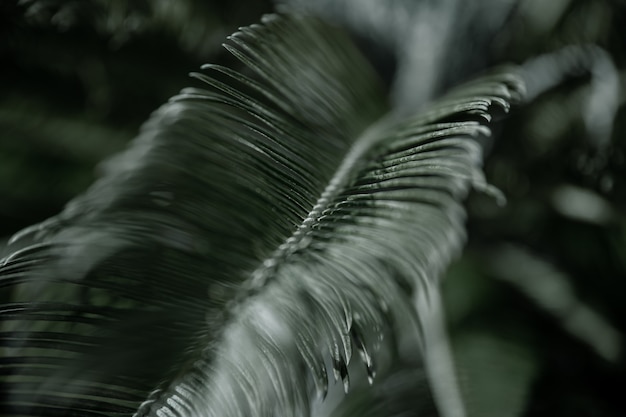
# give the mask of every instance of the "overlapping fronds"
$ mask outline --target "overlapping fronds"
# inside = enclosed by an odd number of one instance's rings
[[[522,86],[509,70],[497,72],[458,89],[412,118],[399,120],[387,113],[384,95],[372,70],[343,33],[315,19],[277,14],[234,34],[226,47],[248,67],[247,73],[210,65],[194,76],[205,83],[203,88],[188,88],[155,113],[128,151],[107,163],[104,177],[56,217],[13,238],[13,254],[2,261],[0,281],[11,302],[2,306],[2,383],[7,394],[0,401],[4,416],[44,415],[235,416],[309,415],[312,404],[324,397],[333,379],[349,388],[348,364],[356,353],[371,380],[389,356],[410,354],[423,359],[436,402],[444,415],[463,415],[445,342],[438,299],[438,276],[464,242],[462,199],[472,186],[487,190],[480,167],[482,152],[478,138],[489,134],[487,123],[517,98]]]

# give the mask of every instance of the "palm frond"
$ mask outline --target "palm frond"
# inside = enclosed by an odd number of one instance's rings
[[[439,415],[431,395],[427,376],[420,361],[413,362],[398,360],[387,370],[381,373],[372,384],[357,384],[338,406],[326,415],[333,417],[349,417],[353,416],[374,417],[395,417],[417,415],[427,417]]]
[[[438,2],[393,0],[382,2],[374,0],[320,0],[313,2],[302,0],[275,0],[284,9],[303,10],[330,21],[337,22],[368,41],[368,53],[377,46],[396,61],[390,96],[394,106],[411,114],[415,107],[428,103],[456,84],[483,70],[489,65],[493,38],[502,34],[503,28],[519,1],[515,0],[485,0],[479,3],[454,0],[443,0]],[[455,47],[462,44],[463,48]]]
[[[348,365],[354,353],[359,356],[370,380],[385,363],[385,352],[423,356],[436,403],[445,416],[464,415],[449,358],[439,299],[438,276],[464,242],[462,200],[472,186],[488,190],[480,169],[482,153],[479,139],[489,134],[488,121],[520,97],[521,83],[510,69],[499,71],[458,89],[413,118],[400,119],[390,114],[375,74],[343,33],[315,19],[277,14],[234,34],[226,47],[248,67],[253,76],[209,64],[197,77],[206,87],[186,89],[155,113],[129,150],[107,163],[104,176],[57,217],[19,233],[11,242],[14,252],[2,261],[0,283],[12,301],[2,306],[3,383],[8,394],[0,402],[5,416],[43,415],[232,416],[309,415],[311,404],[325,396],[330,380],[326,364],[330,361],[333,377],[349,387]]]

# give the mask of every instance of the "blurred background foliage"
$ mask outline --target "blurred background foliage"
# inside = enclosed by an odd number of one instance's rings
[[[94,166],[105,157],[123,148],[153,111],[189,83],[188,73],[206,62],[222,62],[230,59],[220,44],[239,26],[256,21],[261,14],[272,10],[268,1],[232,2],[189,0],[132,1],[8,1],[0,3],[0,53],[3,63],[0,69],[0,195],[0,236],[10,235],[23,227],[56,214],[69,199],[87,187],[94,179]]]
[[[472,7],[472,19],[458,27],[444,55],[455,71],[448,71],[440,88],[467,78],[489,65],[510,62],[522,63],[533,57],[574,44],[593,44],[602,47],[612,59],[620,82],[617,102],[608,140],[600,140],[585,122],[585,112],[594,88],[589,71],[582,71],[515,112],[495,129],[497,140],[489,146],[485,169],[488,180],[508,197],[504,207],[485,195],[473,194],[468,201],[469,242],[463,257],[452,266],[444,283],[449,322],[461,380],[470,410],[483,415],[626,416],[622,397],[626,382],[623,338],[626,327],[626,76],[626,2],[618,0],[491,0]],[[138,0],[133,2],[109,0],[25,0],[0,2],[0,236],[4,239],[24,227],[58,213],[68,200],[85,189],[97,175],[97,163],[125,146],[154,109],[191,82],[186,75],[206,62],[236,65],[220,45],[238,26],[250,24],[275,6],[269,1]],[[389,84],[404,55],[421,51],[376,41],[376,31],[359,32],[359,23],[337,14],[337,22],[347,24]],[[356,390],[353,411],[369,401]],[[433,2],[414,0],[418,11],[434,6]]]

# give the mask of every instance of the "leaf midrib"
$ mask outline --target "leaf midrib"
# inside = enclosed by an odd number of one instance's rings
[[[327,185],[312,208],[296,230],[268,257],[263,261],[259,267],[250,274],[250,278],[243,283],[244,292],[236,298],[242,301],[248,298],[248,295],[258,293],[271,282],[275,271],[281,264],[287,261],[288,257],[297,251],[305,250],[311,242],[307,237],[311,230],[315,228],[319,223],[323,213],[332,205],[336,198],[348,185],[363,166],[363,163],[371,159],[372,152],[385,137],[381,133],[390,120],[385,116],[366,127],[347,151],[339,166],[330,179]]]

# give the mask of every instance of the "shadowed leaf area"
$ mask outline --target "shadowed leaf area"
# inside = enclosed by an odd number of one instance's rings
[[[590,23],[623,6],[593,6],[583,0],[558,1],[545,9],[535,1],[487,1],[493,8],[456,1],[375,3],[278,1],[278,12],[261,16],[268,4],[240,10],[214,2],[141,1],[130,5],[94,0],[88,3],[38,0],[3,5],[7,22],[1,47],[14,63],[4,69],[7,95],[0,100],[0,186],[8,196],[0,206],[4,234],[14,233],[0,254],[0,415],[9,417],[42,416],[447,416],[620,415],[623,409],[617,387],[625,383],[623,346],[624,234],[623,197],[623,58],[613,31],[619,17],[605,29]],[[101,159],[94,183],[86,171]],[[43,221],[71,196],[63,211]],[[228,35],[237,24],[259,20]]]

